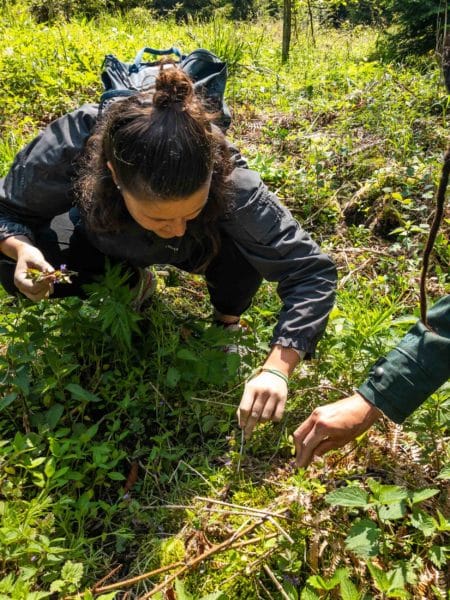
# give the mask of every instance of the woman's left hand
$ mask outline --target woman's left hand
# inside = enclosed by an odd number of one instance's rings
[[[288,391],[287,383],[279,376],[269,372],[264,371],[247,381],[240,405],[237,411],[238,422],[240,427],[244,430],[245,439],[249,439],[256,424],[266,422],[270,420],[277,422],[281,420],[284,413]]]

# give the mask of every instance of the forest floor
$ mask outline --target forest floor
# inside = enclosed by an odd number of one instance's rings
[[[450,384],[445,385],[401,427],[384,420],[350,446],[315,461],[308,470],[295,469],[291,434],[313,407],[342,398],[363,380],[370,366],[400,339],[417,317],[421,258],[434,208],[434,198],[448,136],[448,103],[435,57],[427,56],[398,65],[377,58],[378,31],[363,29],[318,32],[316,46],[302,29],[287,64],[280,65],[280,24],[269,21],[244,25],[222,21],[184,25],[151,19],[145,11],[72,23],[35,24],[24,6],[5,6],[0,17],[0,64],[3,69],[0,168],[6,174],[16,152],[47,122],[100,95],[99,70],[106,52],[129,61],[141,46],[207,47],[229,62],[227,98],[234,118],[229,134],[250,164],[339,267],[338,297],[316,359],[300,366],[291,380],[289,404],[283,423],[260,426],[244,445],[235,417],[246,374],[263,359],[280,307],[274,284],[265,283],[242,320],[247,328],[238,341],[248,349],[245,357],[224,354],[221,348],[235,338],[211,325],[211,309],[203,279],[169,268],[158,276],[158,293],[142,314],[132,310],[130,292],[113,268],[85,301],[73,298],[36,304],[3,296],[1,317],[0,484],[0,599],[79,598],[156,598],[167,600],[326,599],[447,598],[447,573]],[[450,290],[449,209],[434,250],[428,286],[430,304]]]

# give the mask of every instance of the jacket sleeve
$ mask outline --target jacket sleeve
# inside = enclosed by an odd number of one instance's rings
[[[395,349],[379,360],[372,368],[368,378],[358,389],[361,394],[396,423],[402,422],[450,377],[450,296],[445,296],[427,313],[428,321],[433,331],[428,330],[419,320],[410,330]]]
[[[246,259],[266,280],[278,283],[277,291],[283,303],[277,324],[274,330],[271,344],[280,344],[306,353],[306,358],[314,355],[316,345],[323,333],[334,301],[336,278],[336,269],[331,259],[320,250],[289,212],[265,186],[256,172],[239,166],[233,170],[232,181],[235,198],[233,210],[223,224],[224,230],[235,242]]]
[[[52,122],[31,142],[18,153],[7,176],[0,181],[0,241],[14,235],[25,235],[33,239],[33,230],[49,223],[52,218],[67,211],[73,203],[73,178],[75,174],[75,164],[92,130],[96,120],[98,109],[96,105],[85,105],[79,109]]]

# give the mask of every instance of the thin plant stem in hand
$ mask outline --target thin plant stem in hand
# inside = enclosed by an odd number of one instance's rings
[[[72,283],[71,278],[72,276],[77,275],[77,272],[68,270],[66,265],[62,264],[59,269],[52,271],[41,271],[37,269],[32,268],[28,268],[27,271],[26,278],[32,280],[34,284],[44,281],[50,281],[53,283],[65,283],[69,284]]]

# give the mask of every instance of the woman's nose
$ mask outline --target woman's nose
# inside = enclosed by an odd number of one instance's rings
[[[174,236],[176,237],[180,237],[184,235],[186,230],[186,219],[176,219],[178,220],[174,220],[171,224],[171,230]]]

